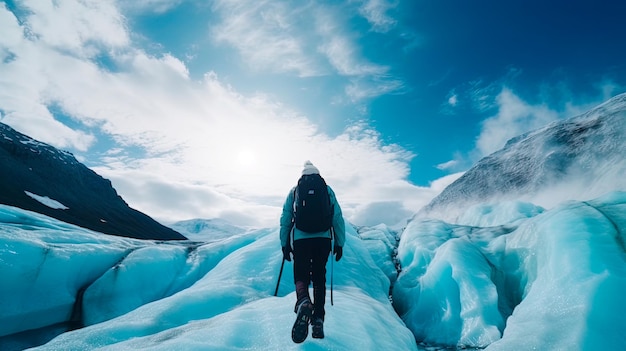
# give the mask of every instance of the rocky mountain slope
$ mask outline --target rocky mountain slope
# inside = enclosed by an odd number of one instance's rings
[[[622,94],[579,116],[555,122],[537,130],[529,132],[509,140],[502,149],[482,159],[457,180],[451,184],[418,213],[418,217],[428,216],[451,220],[458,214],[454,209],[459,209],[479,203],[501,201],[509,199],[522,199],[547,207],[566,200],[586,200],[614,190],[626,190],[626,94]]]
[[[35,140],[16,131],[7,125],[0,123],[0,203],[44,214],[62,221],[107,234],[144,239],[167,240],[181,240],[186,238],[177,232],[160,224],[145,214],[131,208],[117,193],[109,180],[103,178],[76,160],[72,154]]]

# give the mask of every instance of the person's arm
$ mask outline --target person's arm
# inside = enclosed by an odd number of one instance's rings
[[[280,219],[280,234],[281,246],[284,247],[288,245],[290,240],[289,239],[290,233],[292,229],[293,225],[294,214],[293,213],[294,189],[292,189],[287,197],[285,201]]]
[[[332,225],[333,225],[335,238],[335,244],[338,246],[343,247],[345,243],[345,221],[344,221],[341,208],[336,198],[334,191],[329,186],[329,193],[331,201],[331,205],[333,206],[334,210]]]

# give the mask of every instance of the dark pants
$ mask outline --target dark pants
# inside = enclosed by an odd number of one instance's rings
[[[297,304],[306,298],[310,299],[308,286],[313,282],[314,309],[313,314],[313,318],[324,318],[325,312],[324,308],[326,292],[326,265],[331,249],[331,240],[328,238],[311,238],[305,239],[295,240],[293,244],[294,270],[294,281],[296,286]]]

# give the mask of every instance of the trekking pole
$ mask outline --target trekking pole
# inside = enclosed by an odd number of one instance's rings
[[[275,290],[274,296],[277,296],[278,291],[280,282],[282,275],[285,262],[285,258],[283,257],[281,266],[279,274],[278,279]]]
[[[332,257],[331,258],[331,290],[330,294],[331,300],[331,306],[334,306],[333,297],[333,284],[334,268],[333,270],[334,264],[334,257]],[[333,249],[333,256],[334,256],[334,247]]]
[[[278,291],[280,282],[282,276],[283,270],[285,263],[285,256],[283,253],[283,257],[279,274],[278,279],[275,290],[274,296],[277,296]],[[290,230],[289,232],[288,245],[291,245],[291,237],[293,229],[293,227]],[[293,219],[292,221],[292,226],[293,226]],[[289,246],[292,247],[294,246]]]
[[[335,248],[335,242],[334,229],[335,228],[331,227],[331,242],[332,246],[331,265],[331,291],[330,295],[331,299],[331,306],[334,306],[333,295],[333,287],[334,267],[334,262],[335,258],[334,256],[335,252],[334,246]]]

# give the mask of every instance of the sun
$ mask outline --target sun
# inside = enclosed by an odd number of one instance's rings
[[[253,168],[256,166],[257,162],[257,157],[255,152],[250,149],[241,149],[237,154],[237,161],[240,167],[247,168]]]

